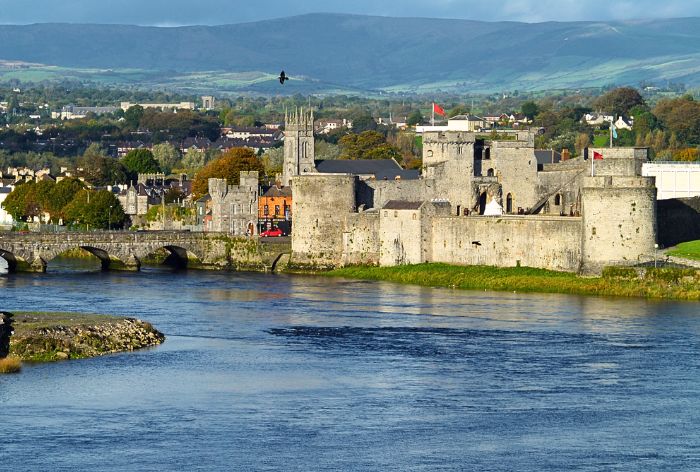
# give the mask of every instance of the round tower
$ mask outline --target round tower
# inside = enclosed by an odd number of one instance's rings
[[[584,178],[581,196],[583,217],[582,246],[582,271],[597,273],[605,266],[616,265],[633,265],[651,260],[654,256],[657,233],[656,220],[656,194],[655,179],[647,177],[596,176]]]

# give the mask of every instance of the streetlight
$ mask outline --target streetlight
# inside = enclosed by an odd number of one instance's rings
[[[114,207],[111,205],[109,206],[108,215],[108,231],[111,231],[111,209]]]
[[[659,246],[660,245],[656,244],[653,246],[655,247],[654,260],[654,267],[657,268],[657,253]]]

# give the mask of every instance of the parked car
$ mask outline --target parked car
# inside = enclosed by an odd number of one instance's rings
[[[279,237],[284,236],[284,234],[282,230],[277,227],[271,227],[271,228],[265,231],[260,234],[261,237]]]

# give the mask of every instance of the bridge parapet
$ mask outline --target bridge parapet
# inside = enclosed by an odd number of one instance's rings
[[[278,259],[278,253],[271,257],[270,252],[288,253],[291,249],[288,244],[276,245],[274,250],[262,250],[259,238],[233,237],[227,233],[172,231],[127,232],[123,231],[101,232],[23,233],[12,232],[0,233],[0,256],[7,260],[11,271],[21,271],[44,272],[49,261],[70,249],[81,248],[87,250],[101,260],[103,269],[130,270],[138,270],[143,259],[161,249],[165,249],[180,260],[184,266],[192,268],[249,270],[264,271],[275,265]]]

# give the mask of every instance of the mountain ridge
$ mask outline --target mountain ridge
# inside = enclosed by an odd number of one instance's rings
[[[271,75],[283,68],[294,78],[303,78],[306,88],[327,88],[333,84],[343,87],[387,91],[413,91],[428,90],[465,91],[475,90],[569,88],[673,80],[695,85],[700,84],[700,17],[653,20],[552,22],[532,23],[420,18],[408,18],[316,13],[261,21],[212,26],[149,26],[66,23],[38,23],[30,25],[0,25],[0,60],[25,62],[73,69],[138,70],[175,76],[186,76],[205,71],[240,74],[255,71]]]

